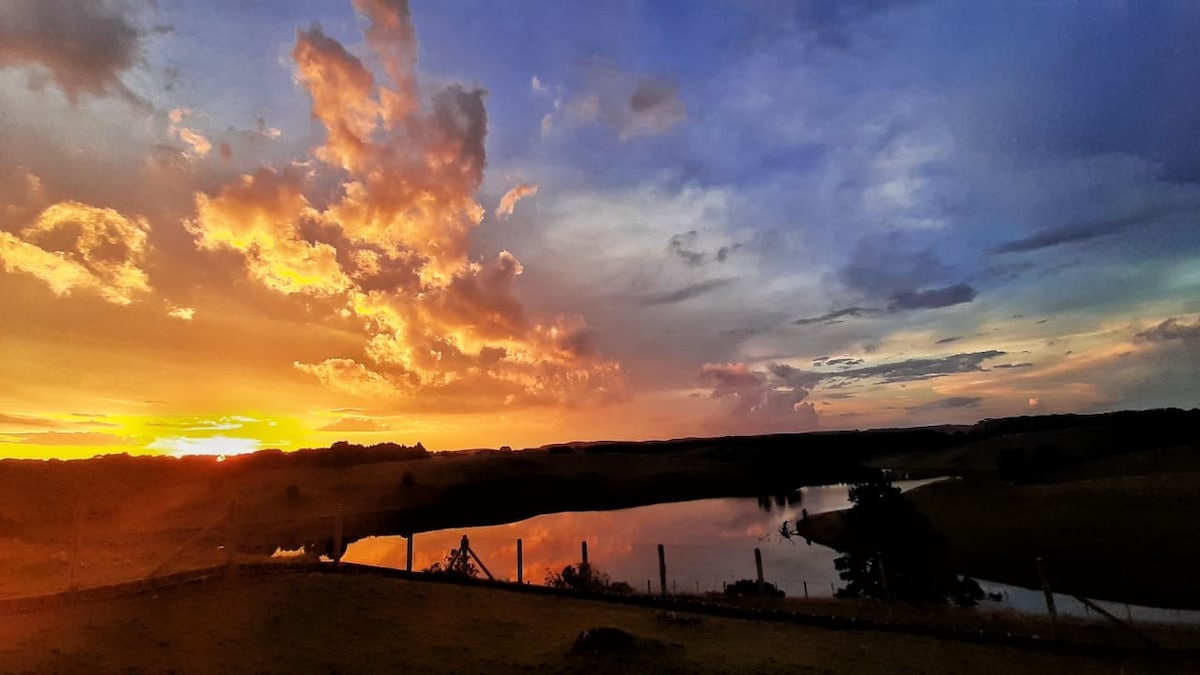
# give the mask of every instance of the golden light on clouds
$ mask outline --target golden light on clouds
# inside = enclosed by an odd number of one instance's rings
[[[192,212],[175,222],[156,221],[70,200],[48,207],[15,233],[0,231],[0,262],[6,272],[28,275],[63,297],[87,290],[118,306],[144,301],[145,311],[105,322],[129,334],[127,352],[111,363],[155,360],[154,352],[174,352],[171,369],[113,378],[108,395],[163,397],[91,418],[91,429],[72,419],[69,432],[31,427],[4,439],[49,448],[49,441],[74,441],[75,453],[118,447],[147,452],[229,454],[270,446],[292,447],[329,441],[346,432],[365,434],[410,428],[398,415],[495,414],[502,410],[591,406],[624,398],[624,377],[619,364],[596,353],[588,323],[579,315],[532,316],[517,297],[515,283],[525,267],[506,249],[481,259],[468,259],[472,235],[486,214],[474,197],[483,183],[488,125],[483,90],[451,85],[421,91],[415,69],[416,38],[404,3],[356,0],[355,7],[366,19],[367,63],[317,27],[297,31],[292,52],[297,83],[306,91],[324,133],[307,158],[267,164],[192,193]],[[208,408],[193,427],[150,429],[155,411],[218,398],[200,392],[220,385],[231,400],[265,401],[248,369],[239,385],[204,368],[216,358],[233,378],[238,368],[266,369],[278,384],[271,409],[257,416],[277,422],[270,429],[244,420],[217,425],[239,409]],[[174,107],[163,115],[165,133],[179,150],[156,149],[170,158],[163,167],[184,177],[206,160],[217,140],[196,126],[208,116],[195,108]],[[269,309],[281,316],[278,333],[248,332],[242,315]],[[335,421],[320,416],[346,402],[391,418],[344,416]],[[498,212],[508,216],[519,199],[536,193],[537,185],[524,183],[503,197]],[[43,387],[67,385],[71,377],[66,371],[43,378]],[[172,248],[170,266],[150,242],[162,239]],[[259,120],[257,136],[277,138],[282,134]],[[222,159],[237,158],[237,149],[221,138]],[[28,352],[47,355],[50,344],[29,342]],[[202,279],[216,276],[226,287],[209,289]],[[190,251],[179,248],[178,231],[191,238]],[[327,340],[313,342],[315,325],[327,331]],[[84,389],[93,393],[105,385],[89,380]],[[313,412],[285,414],[299,405]],[[38,433],[92,434],[48,437]]]

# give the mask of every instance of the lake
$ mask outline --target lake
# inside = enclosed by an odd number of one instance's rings
[[[551,513],[508,524],[414,534],[412,570],[418,571],[444,560],[465,533],[473,549],[496,579],[516,581],[516,540],[522,539],[525,582],[543,584],[548,574],[581,561],[581,542],[587,541],[589,564],[615,581],[628,582],[636,592],[659,592],[657,546],[664,545],[669,590],[675,593],[700,593],[718,591],[739,579],[755,579],[754,548],[762,552],[765,579],[786,592],[789,597],[830,597],[841,583],[832,561],[839,555],[831,549],[796,538],[786,539],[778,535],[782,522],[799,520],[802,508],[813,514],[849,508],[848,485],[801,487],[798,501],[728,498],[669,503],[609,511]],[[350,544],[343,561],[404,569],[407,543],[403,536],[368,537]],[[983,589],[1003,595],[1001,601],[984,601],[983,607],[1039,614],[1047,612],[1041,591],[980,580]],[[1099,605],[1121,618],[1172,623],[1200,624],[1200,612],[1168,610],[1103,602]],[[1072,597],[1056,594],[1056,605],[1061,615],[1088,616],[1088,610]],[[895,482],[906,491],[940,479]]]
[[[610,511],[570,512],[547,514],[503,525],[415,534],[413,570],[422,570],[443,559],[465,533],[469,536],[472,548],[497,579],[516,580],[516,539],[523,539],[524,579],[531,583],[543,583],[548,573],[580,561],[582,541],[587,541],[590,565],[617,581],[625,581],[644,593],[648,579],[658,592],[657,544],[664,544],[669,585],[679,592],[721,591],[726,583],[755,577],[754,548],[761,548],[766,579],[793,596],[803,596],[806,584],[810,595],[829,597],[838,579],[832,563],[837,553],[819,545],[806,545],[802,539],[787,540],[778,535],[782,522],[800,519],[802,507],[812,514],[849,507],[847,485],[802,487],[799,501],[791,504],[768,499],[768,509],[754,498],[710,499],[661,504]],[[404,568],[406,559],[406,540],[402,537],[370,537],[351,544],[343,559],[348,562]],[[931,481],[897,482],[905,490]]]

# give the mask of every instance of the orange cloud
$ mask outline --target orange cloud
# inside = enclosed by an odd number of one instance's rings
[[[524,269],[514,254],[502,250],[488,263],[468,260],[470,237],[485,213],[474,197],[483,180],[487,118],[482,91],[451,85],[421,100],[415,70],[416,42],[405,2],[356,0],[356,7],[368,20],[367,45],[387,76],[378,82],[362,61],[316,27],[298,32],[293,53],[299,80],[313,98],[313,115],[327,130],[306,178],[295,171],[260,170],[213,195],[197,194],[197,217],[188,225],[202,248],[240,251],[252,278],[281,293],[320,295],[342,300],[340,318],[357,318],[365,334],[361,355],[338,354],[317,362],[298,361],[293,366],[339,394],[391,399],[398,405],[580,404],[620,398],[624,384],[619,365],[599,357],[591,347],[590,331],[581,317],[529,318],[515,293],[515,281]],[[328,185],[331,180],[341,187],[319,208],[305,195],[311,184]],[[519,186],[500,206],[510,212],[517,199],[537,191],[532,184]]]
[[[253,276],[270,288],[285,293],[302,293],[324,295],[346,291],[351,282],[339,266],[336,250],[327,243],[305,241],[299,230],[305,219],[319,219],[319,215],[309,204],[303,193],[300,178],[293,172],[279,173],[269,169],[263,169],[255,174],[242,176],[239,182],[226,187],[218,196],[196,195],[197,218],[188,225],[201,247],[212,250],[226,248],[242,253]]]
[[[92,288],[108,301],[122,305],[131,303],[136,294],[150,291],[146,271],[142,268],[147,250],[148,224],[143,220],[131,220],[114,210],[68,201],[47,208],[17,236],[0,231],[0,265],[10,271],[28,273],[45,282],[56,294],[65,295],[78,288]]]
[[[539,189],[539,185],[535,183],[523,183],[514,187],[504,194],[495,212],[497,217],[506,218],[513,214],[517,202],[523,198],[535,195]]]

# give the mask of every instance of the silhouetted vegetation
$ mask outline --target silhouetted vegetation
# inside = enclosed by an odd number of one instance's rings
[[[609,575],[598,571],[588,563],[580,563],[564,567],[561,572],[548,572],[545,578],[545,584],[550,587],[569,590],[626,594],[632,593],[632,588],[629,584],[619,581],[615,582],[610,579]]]
[[[424,570],[425,573],[452,576],[464,578],[475,578],[479,576],[479,568],[466,556],[459,555],[458,549],[452,549],[442,561],[436,562]]]
[[[836,593],[840,597],[864,597],[919,602],[943,602],[950,596],[961,594],[958,580],[946,565],[945,541],[933,528],[928,519],[882,474],[874,479],[853,485],[848,492],[852,507],[843,513],[843,527],[833,546],[842,553],[834,562],[840,576],[847,584]]]
[[[726,585],[724,592],[725,595],[733,597],[759,597],[759,592],[757,580],[752,579],[742,579],[730,584]],[[764,582],[762,596],[769,597],[781,598],[785,596],[785,592],[779,589],[772,582]]]
[[[237,455],[227,458],[228,464],[250,468],[301,467],[306,466],[321,468],[342,468],[361,464],[426,459],[432,456],[421,443],[411,446],[388,442],[366,446],[338,440],[328,448],[308,448],[286,453],[277,449],[268,449],[245,455]]]

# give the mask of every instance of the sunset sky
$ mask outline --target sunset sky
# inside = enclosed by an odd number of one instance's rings
[[[970,422],[991,416],[1200,405],[1200,3],[895,1],[558,3],[401,0],[258,2],[6,0],[0,3],[0,456],[46,458],[113,453],[223,453],[389,440],[433,449]]]

